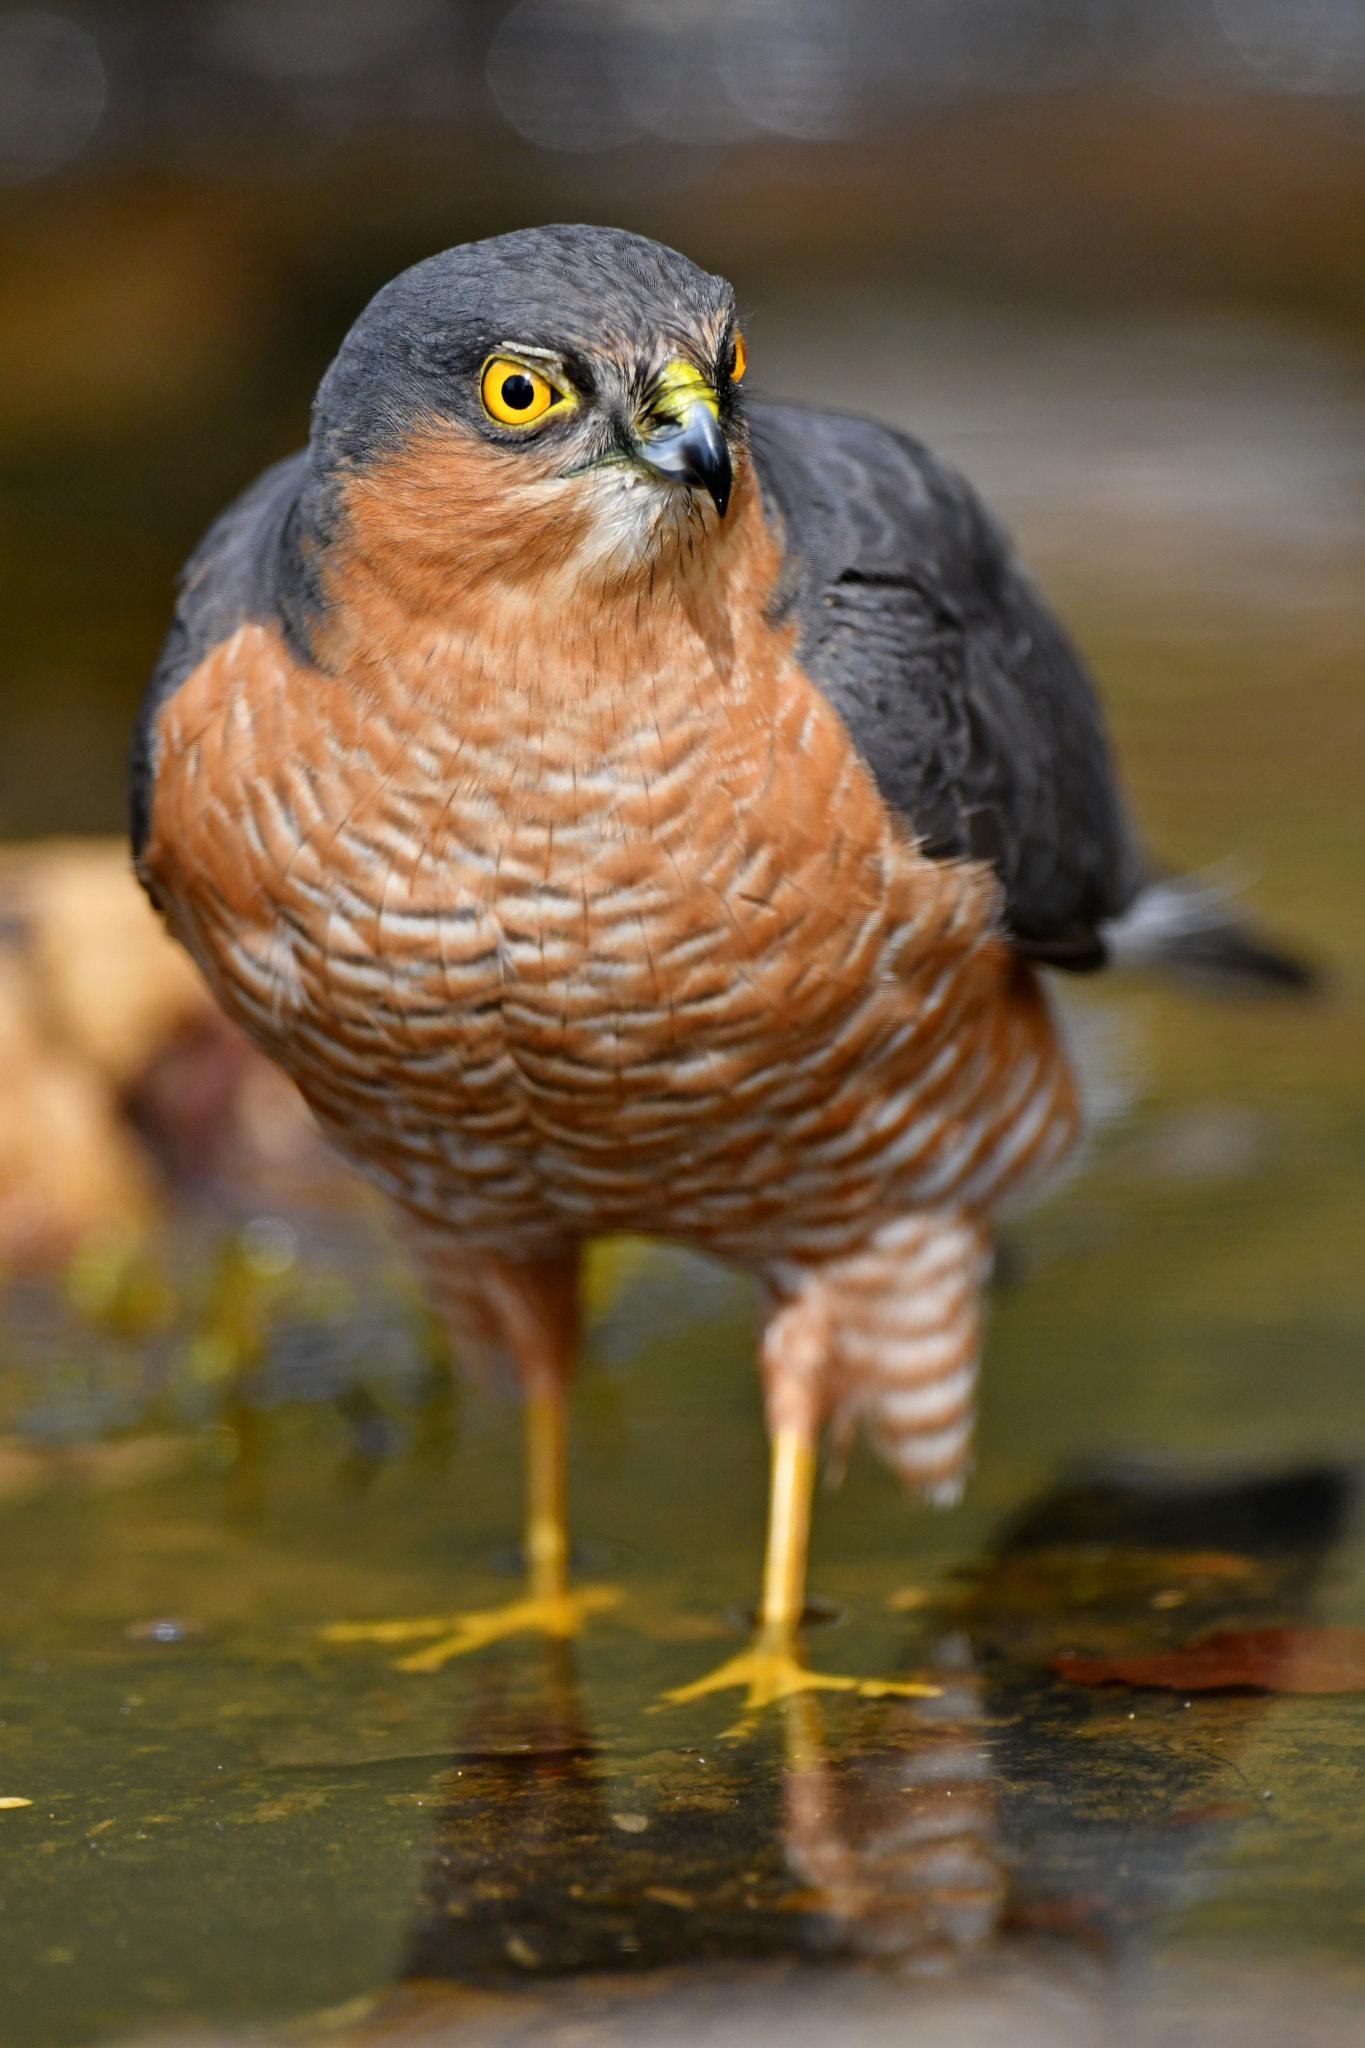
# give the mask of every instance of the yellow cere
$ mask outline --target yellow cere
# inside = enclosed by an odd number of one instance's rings
[[[481,379],[481,398],[486,411],[498,423],[513,426],[525,426],[541,418],[561,396],[543,375],[525,365],[504,357],[493,357],[485,364]]]
[[[646,400],[643,417],[656,427],[662,424],[682,424],[691,408],[697,404],[703,405],[716,417],[719,409],[716,391],[699,369],[692,363],[679,358],[668,362],[655,380]]]

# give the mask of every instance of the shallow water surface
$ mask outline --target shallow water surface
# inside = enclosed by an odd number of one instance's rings
[[[1060,1652],[1152,1651],[1225,1629],[1365,1623],[1365,1542],[1357,1475],[1365,1444],[1365,1097],[1360,1005],[1365,502],[1354,369],[1312,345],[1235,329],[1167,332],[1111,350],[1093,334],[1000,331],[966,314],[909,330],[882,312],[888,385],[1003,497],[1018,534],[1099,670],[1151,842],[1179,865],[1234,856],[1260,912],[1331,965],[1318,1002],[1229,1002],[1117,982],[1060,992],[1095,1111],[1091,1142],[1062,1187],[1004,1229],[974,1482],[954,1512],[917,1509],[863,1453],[816,1512],[809,1658],[830,1671],[922,1681],[921,1698],[814,1695],[744,1725],[737,1699],[662,1702],[737,1646],[758,1575],[765,1463],[744,1284],[681,1254],[620,1245],[602,1254],[575,1419],[573,1502],[583,1585],[612,1593],[572,1645],[522,1637],[413,1670],[439,1619],[513,1596],[519,1484],[516,1414],[482,1394],[460,1394],[366,1207],[179,1218],[164,1260],[175,1316],[111,1319],[31,1283],[11,1289],[0,1330],[0,1812],[0,2037],[13,2048],[326,2016],[333,2035],[444,2032],[469,2040],[899,2039],[915,2013],[966,2043],[1092,2040],[1116,2013],[1138,2038],[1350,2040],[1365,2019],[1365,1697],[1082,1687],[1054,1670]],[[824,389],[828,347],[817,311],[771,308],[773,382]],[[260,1341],[225,1346],[220,1303],[230,1280]]]

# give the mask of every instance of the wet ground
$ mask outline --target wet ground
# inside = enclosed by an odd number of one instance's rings
[[[916,422],[997,498],[1099,671],[1152,844],[1181,866],[1233,857],[1261,914],[1331,966],[1320,1001],[1233,1003],[1118,982],[1064,992],[1095,1115],[1092,1142],[1063,1187],[1006,1227],[991,1326],[977,1472],[961,1509],[915,1509],[864,1454],[817,1510],[809,1655],[828,1670],[923,1681],[922,1699],[808,1699],[737,1729],[738,1702],[660,1703],[738,1644],[757,1578],[765,1464],[744,1285],[712,1267],[628,1244],[604,1251],[575,1419],[573,1494],[583,1583],[620,1593],[572,1647],[519,1639],[433,1668],[404,1668],[438,1633],[339,1630],[491,1607],[514,1590],[519,1477],[515,1413],[452,1384],[443,1355],[363,1202],[186,1213],[145,1267],[91,1255],[61,1287],[15,1282],[0,1327],[0,2037],[13,2047],[302,2022],[335,2037],[584,2042],[922,2039],[940,2043],[1365,2039],[1365,1695],[1080,1685],[1055,1660],[1165,1650],[1219,1631],[1365,1625],[1365,1063],[1362,1059],[1365,382],[1316,339],[1220,324],[1108,333],[867,306],[851,391],[846,317],[776,302],[751,321],[751,359],[771,384]]]

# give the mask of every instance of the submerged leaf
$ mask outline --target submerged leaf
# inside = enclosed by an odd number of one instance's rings
[[[1177,1649],[1145,1654],[1089,1657],[1064,1651],[1052,1660],[1057,1673],[1072,1682],[1089,1685],[1114,1684],[1178,1691],[1243,1689],[1291,1694],[1320,1694],[1365,1691],[1365,1629],[1268,1627],[1254,1630],[1217,1633]]]

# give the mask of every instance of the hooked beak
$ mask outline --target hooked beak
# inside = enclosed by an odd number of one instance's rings
[[[719,423],[716,393],[691,365],[669,364],[654,388],[637,427],[638,459],[652,472],[671,481],[708,491],[721,518],[725,517],[733,482],[730,452]]]

